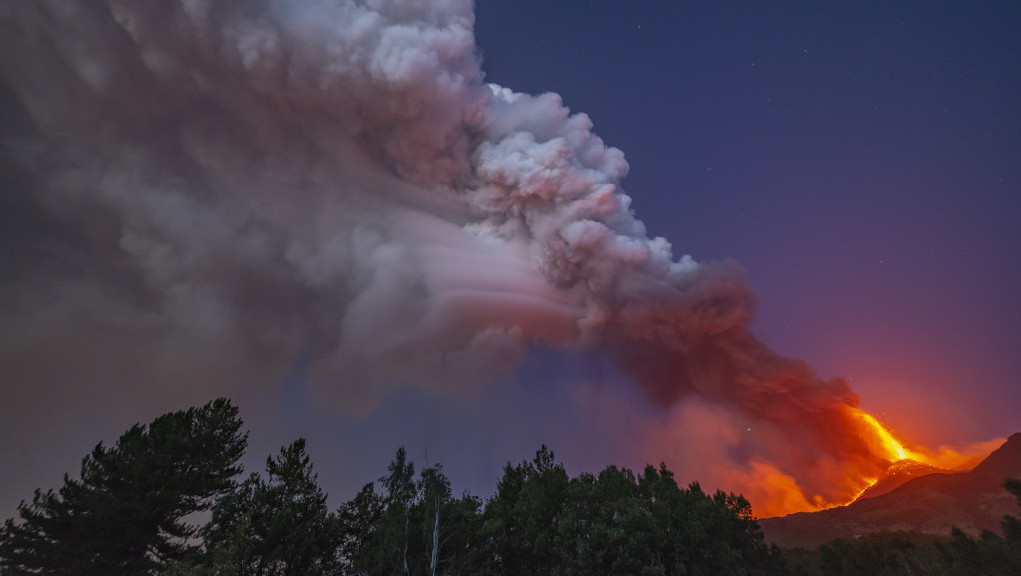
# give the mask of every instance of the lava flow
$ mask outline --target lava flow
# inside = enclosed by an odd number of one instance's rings
[[[870,455],[864,460],[870,464],[855,470],[848,470],[844,481],[848,489],[844,497],[833,500],[824,499],[817,495],[812,499],[816,509],[823,509],[846,505],[856,500],[879,481],[890,467],[898,462],[914,461],[927,465],[935,465],[924,455],[906,447],[872,415],[856,407],[846,406],[850,416],[848,420],[856,430],[861,439],[867,447]]]
[[[763,460],[754,460],[747,471],[732,474],[725,479],[738,488],[750,499],[758,517],[782,516],[798,512],[810,512],[847,505],[863,497],[871,497],[894,489],[911,478],[935,472],[952,472],[969,470],[1006,441],[1002,438],[955,447],[943,445],[933,450],[915,445],[907,446],[872,415],[855,406],[844,405],[841,416],[841,427],[849,431],[863,451],[856,452],[857,456],[845,456],[842,463],[832,462],[814,465],[818,473],[813,479],[824,479],[824,483],[808,484],[776,464]]]
[[[895,438],[873,415],[856,409],[858,418],[865,424],[865,433],[874,438],[869,438],[869,444],[874,453],[887,459],[892,464],[910,459],[926,464],[931,464],[925,456],[905,449],[902,443]],[[847,502],[842,504],[848,504],[857,500],[880,480],[880,476],[865,479],[865,485]]]
[[[908,458],[919,459],[916,454],[908,452],[899,441],[894,438],[892,434],[881,425],[875,417],[865,412],[859,410],[858,415],[862,421],[866,424],[866,430],[876,437],[869,443],[874,452],[885,457],[892,462],[903,460]]]
[[[891,487],[887,487],[884,492],[889,490],[916,475],[934,472],[948,472],[968,470],[1003,443],[1004,439],[1000,438],[957,449],[941,445],[938,450],[932,451],[919,447],[915,449],[907,448],[872,415],[853,407],[854,413],[864,425],[862,433],[874,455],[889,461],[889,465],[883,473],[875,477],[863,478],[864,482],[860,490],[847,502],[829,504],[826,508],[849,504],[857,500],[892,472],[902,478]],[[905,474],[908,469],[914,470]]]

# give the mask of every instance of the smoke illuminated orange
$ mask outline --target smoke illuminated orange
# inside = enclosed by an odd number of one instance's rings
[[[855,415],[866,425],[863,433],[870,447],[875,455],[884,458],[892,463],[910,459],[917,462],[928,464],[934,464],[929,458],[917,452],[907,449],[873,415],[855,408]],[[879,481],[879,477],[867,478],[855,496],[846,502],[833,504],[834,506],[848,504],[855,501],[867,490]]]
[[[846,405],[847,417],[844,423],[852,426],[854,433],[868,449],[868,454],[856,461],[850,459],[847,463],[858,462],[846,468],[842,478],[832,477],[835,482],[843,487],[828,496],[807,492],[790,476],[777,469],[758,463],[754,468],[755,485],[753,504],[762,516],[784,515],[795,512],[825,509],[849,504],[859,498],[864,492],[877,483],[889,464],[909,459],[928,464],[935,464],[929,457],[906,447],[872,415],[858,408]]]
[[[761,518],[815,511],[847,505],[857,500],[879,482],[885,483],[875,494],[894,489],[913,474],[962,471],[971,469],[1005,442],[1005,437],[986,441],[928,447],[911,443],[909,438],[900,438],[876,417],[851,403],[845,403],[834,410],[821,428],[821,433],[829,435],[815,447],[788,444],[787,458],[770,458],[768,451],[762,450],[743,460],[726,457],[728,447],[743,441],[754,447],[754,442],[783,442],[787,439],[773,432],[764,424],[757,427],[748,426],[745,420],[733,417],[724,410],[709,406],[692,404],[677,414],[668,434],[661,435],[671,444],[659,444],[653,452],[668,451],[677,439],[696,440],[693,445],[707,447],[704,451],[688,450],[686,460],[711,464],[706,475],[705,467],[697,471],[704,479],[707,475],[717,487],[741,493],[751,501],[755,515]],[[890,465],[898,465],[891,473]]]
[[[861,424],[855,426],[856,433],[867,445],[871,456],[864,459],[872,465],[847,468],[845,477],[839,482],[847,489],[842,498],[829,499],[805,492],[792,477],[774,468],[759,463],[755,466],[758,501],[753,503],[764,517],[837,507],[854,502],[867,490],[878,482],[886,466],[882,462],[889,464],[909,460],[948,470],[962,470],[969,469],[1006,440],[1001,438],[974,444],[963,449],[944,446],[935,451],[919,447],[914,449],[908,448],[878,421],[874,416],[855,407],[847,406],[850,415],[849,422]]]

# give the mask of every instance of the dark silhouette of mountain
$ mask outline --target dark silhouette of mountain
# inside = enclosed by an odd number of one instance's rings
[[[941,472],[912,477],[911,473],[922,469],[908,465],[902,471],[894,470],[888,484],[867,498],[865,493],[850,505],[814,512],[803,512],[782,517],[759,519],[767,540],[782,547],[813,547],[836,538],[848,538],[876,532],[912,531],[935,535],[949,535],[953,525],[975,536],[987,529],[1000,534],[1002,517],[1006,514],[1019,514],[1017,501],[1001,486],[1006,478],[1021,478],[1021,433],[1016,433],[971,471],[954,473]]]

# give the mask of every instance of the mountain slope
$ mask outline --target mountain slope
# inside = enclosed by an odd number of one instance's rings
[[[914,478],[887,492],[871,497],[861,498],[849,505],[821,511],[798,513],[783,517],[760,519],[760,524],[768,540],[783,547],[814,546],[839,537],[848,538],[873,532],[912,531],[946,536],[954,526],[974,535],[985,529],[1000,533],[1000,521],[1004,514],[1018,514],[1017,501],[1002,488],[1005,478],[1021,478],[1021,433],[1016,433],[972,470],[958,473],[936,473]]]
[[[857,500],[875,497],[889,492],[915,478],[936,473],[949,473],[949,470],[911,460],[903,460],[894,463],[886,470],[877,482],[868,488],[858,496]]]

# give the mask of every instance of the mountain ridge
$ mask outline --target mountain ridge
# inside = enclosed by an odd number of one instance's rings
[[[947,473],[951,470],[908,459],[893,463],[883,474],[877,482],[862,492],[855,500],[856,501],[881,495],[889,492],[917,477],[935,473]]]
[[[985,530],[1001,533],[1000,521],[1005,514],[1018,514],[1018,502],[1001,486],[1007,478],[1021,478],[1021,433],[1015,433],[1002,445],[968,472],[936,472],[912,478],[887,491],[859,498],[848,505],[814,512],[802,512],[782,517],[760,519],[759,523],[768,541],[783,547],[813,547],[836,538],[850,538],[876,532],[911,531],[935,535],[948,535],[954,526],[974,536]]]

